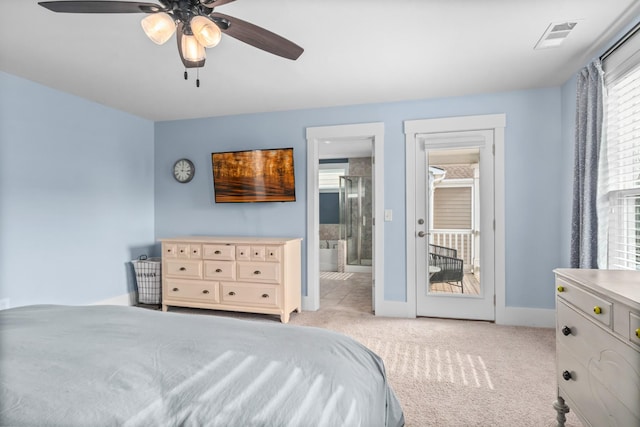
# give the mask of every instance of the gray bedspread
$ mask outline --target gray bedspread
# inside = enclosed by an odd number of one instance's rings
[[[361,344],[343,335],[322,329],[192,314],[166,313],[131,307],[111,306],[69,306],[39,305],[0,310],[0,425],[7,426],[288,426],[381,426],[398,427],[404,424],[402,410],[387,381],[382,360]]]

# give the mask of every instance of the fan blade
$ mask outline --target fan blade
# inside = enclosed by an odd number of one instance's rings
[[[201,4],[209,8],[214,8],[234,1],[236,0],[201,0]]]
[[[295,60],[303,53],[304,49],[292,42],[274,33],[250,23],[234,17],[215,12],[209,16],[216,22],[221,22],[220,27],[222,32],[241,41],[260,49],[288,59]]]
[[[166,10],[166,7],[151,3],[130,2],[124,1],[50,1],[48,2],[39,2],[38,4],[54,12],[71,13],[152,13]]]
[[[190,61],[186,59],[183,54],[182,47],[182,41],[184,25],[182,22],[179,22],[176,29],[176,36],[179,54],[182,62],[186,68],[198,68],[203,67],[206,60],[206,58],[200,61]]]

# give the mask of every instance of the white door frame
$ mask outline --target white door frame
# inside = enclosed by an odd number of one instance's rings
[[[384,224],[381,220],[384,216],[384,122],[315,127],[306,128],[307,149],[307,296],[303,296],[302,301],[303,310],[317,311],[320,306],[319,273],[319,185],[318,181],[319,159],[319,144],[327,140],[354,140],[371,139],[373,148],[373,157],[372,174],[374,185],[373,214],[374,227],[373,238],[373,273],[375,290],[374,299],[376,316],[384,311]]]
[[[496,323],[505,323],[505,307],[506,303],[505,292],[505,205],[504,196],[505,192],[504,179],[504,129],[506,125],[506,114],[501,114],[470,116],[404,121],[405,138],[406,198],[406,221],[407,233],[406,244],[407,304],[410,317],[416,317],[416,287],[417,283],[416,270],[416,254],[415,243],[416,227],[415,208],[416,175],[414,154],[417,141],[416,134],[468,131],[493,129],[495,149],[494,165],[495,205],[494,209],[495,223],[495,295],[496,299],[495,312]]]

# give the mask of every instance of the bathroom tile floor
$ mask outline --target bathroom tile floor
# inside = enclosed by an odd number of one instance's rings
[[[372,313],[372,277],[371,273],[353,273],[347,280],[333,280],[322,278],[320,280],[320,310],[342,310],[359,312],[364,313]]]

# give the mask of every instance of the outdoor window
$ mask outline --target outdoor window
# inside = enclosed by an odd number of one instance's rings
[[[605,71],[605,112],[603,147],[601,153],[600,194],[608,204],[607,212],[602,221],[607,226],[607,268],[614,269],[640,270],[640,33],[636,33],[626,41],[624,45],[603,61],[603,67]]]
[[[348,163],[326,163],[319,165],[319,188],[320,192],[338,192],[340,183],[339,177],[344,176],[348,174]]]

